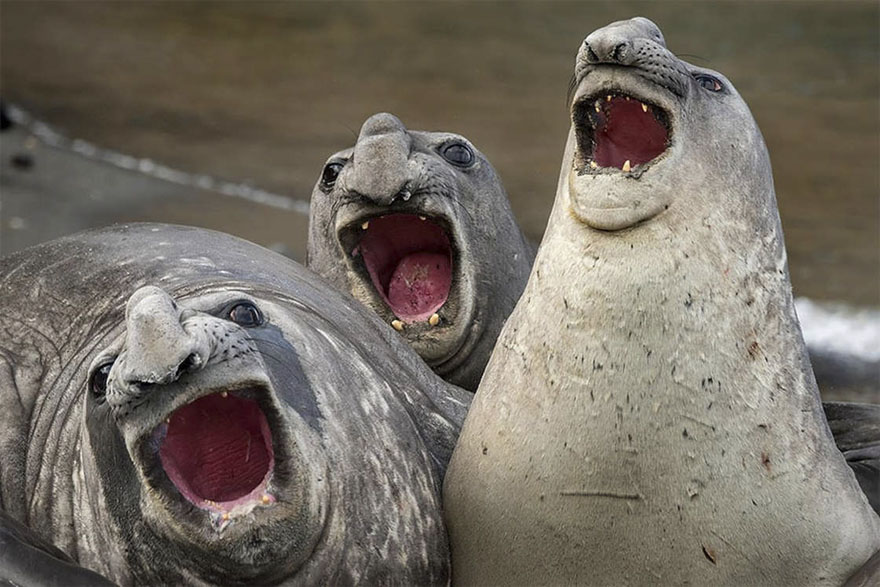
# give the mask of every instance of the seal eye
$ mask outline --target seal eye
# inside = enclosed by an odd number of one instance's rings
[[[228,318],[233,322],[243,327],[249,328],[263,325],[264,319],[258,308],[253,304],[249,302],[239,302],[232,307],[228,314]]]
[[[89,382],[89,389],[95,399],[99,404],[104,402],[106,393],[107,384],[110,372],[114,362],[110,361],[99,366],[91,375]]]
[[[467,167],[473,164],[475,157],[473,152],[466,144],[455,142],[447,145],[441,148],[441,154],[446,160],[455,165],[462,167]]]
[[[724,88],[720,81],[716,78],[712,76],[704,74],[695,74],[695,78],[699,85],[708,90],[714,92],[719,92]]]
[[[339,174],[344,166],[341,162],[336,161],[326,164],[322,172],[321,181],[322,186],[326,188],[332,188],[337,180]]]

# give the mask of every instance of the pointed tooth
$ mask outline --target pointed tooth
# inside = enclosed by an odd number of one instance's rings
[[[398,331],[402,331],[404,327],[404,326],[401,320],[396,319],[391,322],[391,326],[396,330]]]
[[[595,169],[598,168],[598,164],[594,161],[591,160],[589,165],[591,169]]]
[[[642,103],[641,104],[641,105],[643,112],[647,113],[648,109],[648,107],[646,104]]]
[[[612,96],[610,94],[606,96],[606,102],[610,102],[612,100]]]
[[[261,498],[261,502],[266,505],[268,505],[271,501],[271,497],[267,494],[263,494]]]
[[[630,97],[629,96],[625,96],[625,100],[628,101],[630,101]]]
[[[364,221],[361,226],[362,230],[367,230],[369,226],[369,221],[367,220],[368,221]]]
[[[627,172],[628,172],[632,169],[631,168],[630,160],[626,160],[623,165],[622,167],[622,171]]]
[[[221,514],[221,519],[224,521],[228,521],[230,518],[230,514],[227,512],[223,512],[222,516]]]
[[[439,323],[440,319],[440,317],[438,313],[433,313],[430,317],[428,321],[431,326],[435,326]]]
[[[423,221],[426,220],[426,217],[422,215],[419,215],[419,219]]]
[[[596,105],[595,107],[595,111],[598,113],[602,111],[601,110],[600,106]]]

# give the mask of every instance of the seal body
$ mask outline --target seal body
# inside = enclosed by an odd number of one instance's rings
[[[880,547],[880,524],[830,435],[794,310],[768,154],[750,111],[726,78],[681,61],[666,49],[661,32],[649,20],[638,18],[603,27],[589,36],[578,54],[572,120],[553,211],[525,292],[503,330],[462,431],[445,481],[444,504],[453,554],[453,581],[458,584],[735,585],[840,585]]]
[[[437,378],[398,336],[382,327],[374,315],[293,262],[250,243],[212,231],[160,225],[130,225],[83,233],[32,248],[2,259],[0,275],[0,447],[4,456],[0,478],[0,576],[18,583],[70,584],[76,571],[96,579],[72,561],[119,584],[191,584],[446,583],[449,574],[447,541],[439,505],[440,484],[469,395]]]
[[[516,223],[506,193],[489,161],[466,138],[452,133],[410,131],[393,115],[381,112],[365,121],[355,146],[330,157],[312,194],[308,248],[308,266],[376,312],[387,324],[391,324],[443,379],[474,391],[503,324],[524,288],[535,253]]]

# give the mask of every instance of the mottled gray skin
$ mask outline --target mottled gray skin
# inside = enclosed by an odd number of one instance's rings
[[[119,584],[283,583],[288,584],[446,584],[449,575],[448,546],[439,504],[440,483],[470,395],[441,381],[400,338],[363,307],[294,262],[240,239],[212,231],[163,225],[129,225],[82,233],[19,252],[0,260],[0,514],[0,582],[66,585],[94,580],[95,576],[63,559],[67,557]],[[225,520],[184,500],[158,465],[148,434],[177,407],[210,393],[247,389],[257,399],[272,428],[275,468],[266,491],[273,501],[251,503]],[[229,320],[229,306],[247,299],[261,309],[266,323],[246,328]],[[113,360],[104,400],[89,387],[90,373]],[[40,543],[43,538],[67,555]]]
[[[443,487],[456,584],[737,585],[841,585],[880,548],[880,524],[833,440],[824,416],[793,305],[784,247],[766,146],[747,106],[723,76],[676,59],[653,22],[639,18],[612,24],[591,34],[578,54],[572,120],[553,211],[525,292],[502,332],[460,436]],[[623,93],[667,111],[671,128],[670,146],[659,158],[630,170],[591,168],[584,110],[608,93]],[[714,75],[724,88],[716,93],[700,85],[694,74]]]
[[[434,327],[427,322],[406,324],[401,334],[441,378],[474,391],[503,324],[523,290],[535,253],[518,227],[503,186],[488,160],[462,136],[451,133],[408,131],[394,115],[383,113],[372,116],[364,123],[355,146],[329,157],[327,165],[344,164],[334,184],[318,180],[312,194],[308,248],[308,266],[375,311],[387,325],[397,318],[375,290],[359,258],[353,258],[340,241],[340,231],[359,226],[367,219],[393,213],[421,214],[445,224],[453,249],[453,278],[449,299],[439,311],[440,323]],[[462,167],[445,160],[440,151],[451,143],[463,144],[474,153],[474,164]]]

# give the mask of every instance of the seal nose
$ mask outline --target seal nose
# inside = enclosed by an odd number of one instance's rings
[[[398,118],[388,113],[380,113],[372,116],[363,124],[354,151],[353,160],[353,172],[345,179],[350,191],[381,205],[389,205],[402,191],[407,179],[406,169],[412,142],[407,130]]]
[[[178,378],[182,372],[199,367],[203,363],[198,341],[185,331],[181,323],[181,311],[173,299],[162,289],[152,286],[139,288],[131,297],[126,307],[126,324],[127,328],[126,343],[127,355],[131,360],[126,362],[126,369],[122,376],[125,382],[130,384],[137,383],[147,384],[168,383]]]
[[[641,39],[647,39],[666,48],[665,41],[659,28],[649,19],[641,17],[636,17],[629,20],[615,22],[595,31],[588,36],[584,42],[587,62],[593,64],[632,65],[638,57],[638,52],[634,50],[635,41]]]

